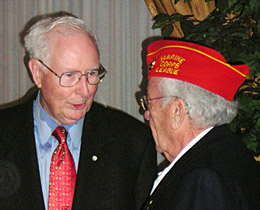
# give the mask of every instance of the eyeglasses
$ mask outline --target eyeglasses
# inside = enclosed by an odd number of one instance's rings
[[[141,104],[142,107],[144,111],[148,111],[149,109],[149,101],[163,98],[167,97],[178,98],[180,97],[174,96],[166,96],[158,97],[149,99],[148,100],[146,95],[145,95],[143,96],[142,96],[140,100]],[[189,114],[190,104],[190,103],[185,100],[184,100],[186,108],[186,113]]]
[[[92,85],[96,85],[101,82],[102,82],[107,72],[107,70],[100,64],[99,68],[97,69],[90,70],[83,74],[79,71],[66,72],[60,75],[59,75],[46,65],[43,61],[39,60],[38,61],[56,76],[59,78],[59,82],[60,86],[65,87],[72,87],[78,84],[82,77],[83,76],[85,76],[86,77],[89,84]]]
[[[176,97],[174,96],[165,96],[153,98],[147,99],[147,96],[145,95],[141,97],[140,102],[142,107],[144,111],[148,111],[149,109],[149,101],[163,98],[168,97]]]

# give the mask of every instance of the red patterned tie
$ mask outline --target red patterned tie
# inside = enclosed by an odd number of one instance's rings
[[[58,126],[52,134],[59,142],[58,146],[55,150],[52,156],[51,164],[50,168],[49,191],[49,201],[48,205],[50,210],[68,210],[72,208],[73,198],[75,186],[76,178],[76,174],[74,161],[66,143],[67,130],[62,126]]]

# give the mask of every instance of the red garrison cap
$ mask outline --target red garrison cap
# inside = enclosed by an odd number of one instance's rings
[[[166,40],[162,40],[151,43],[148,47],[147,63],[149,68],[148,79],[151,77],[164,77],[181,80],[199,86],[220,96],[232,102],[232,100],[238,88],[244,81],[249,71],[249,67],[246,65],[229,65],[221,54],[215,50],[207,47],[192,43],[180,41]]]

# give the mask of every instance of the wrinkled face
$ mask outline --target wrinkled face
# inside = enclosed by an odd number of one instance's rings
[[[41,90],[41,104],[45,111],[59,124],[71,124],[76,122],[82,118],[89,110],[92,104],[94,96],[97,90],[97,85],[90,85],[87,81],[86,77],[82,77],[79,83],[73,87],[61,87],[59,84],[59,78],[46,69],[41,71],[42,73],[40,81],[37,85]],[[98,68],[99,64],[99,59],[98,52],[95,45],[89,36],[83,32],[64,35],[64,34],[53,33],[49,42],[50,57],[48,61],[43,60],[51,69],[59,75],[65,72],[74,71],[79,71],[84,73],[88,70]]]
[[[149,110],[145,112],[145,119],[148,120],[150,125],[156,146],[156,150],[161,153],[164,153],[167,159],[168,154],[170,138],[170,116],[171,115],[167,114],[169,110],[168,106],[162,107],[162,99],[157,99],[153,100],[149,100]],[[156,97],[161,97],[162,95],[158,89],[158,85],[159,81],[157,77],[152,77],[149,81],[147,89],[147,99],[158,98]]]

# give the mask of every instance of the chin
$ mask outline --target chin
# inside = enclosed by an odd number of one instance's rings
[[[163,151],[160,147],[156,145],[156,151],[160,153],[163,153]]]
[[[65,120],[60,124],[67,125],[68,125],[76,123],[76,122],[80,120],[78,119],[67,119],[69,120]]]
[[[74,124],[76,122],[78,121],[83,117],[86,115],[75,116],[75,114],[73,117],[69,118],[71,122],[72,120]]]
[[[72,114],[68,116],[67,116],[60,121],[63,123],[60,123],[66,125],[70,124],[73,124],[80,120],[84,115]]]

